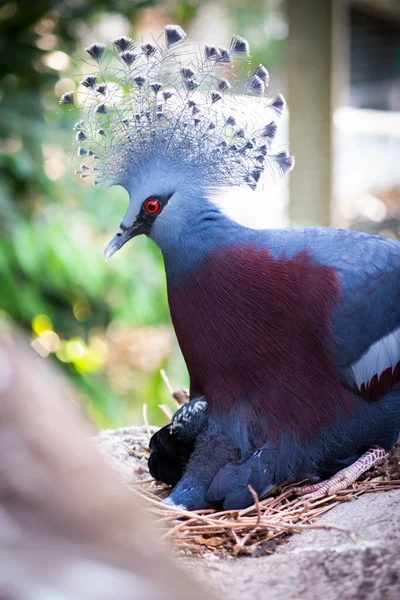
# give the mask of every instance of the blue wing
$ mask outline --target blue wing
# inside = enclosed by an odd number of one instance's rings
[[[283,252],[291,256],[302,250],[307,250],[312,260],[319,264],[334,268],[339,278],[341,289],[339,302],[332,315],[332,328],[335,339],[335,352],[337,369],[342,380],[352,386],[356,386],[369,397],[378,397],[387,392],[400,376],[400,243],[389,239],[352,231],[324,228],[309,228],[276,231],[272,233],[272,250],[276,253]]]

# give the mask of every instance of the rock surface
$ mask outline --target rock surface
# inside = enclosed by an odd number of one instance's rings
[[[127,484],[133,480],[150,478],[147,467],[147,458],[148,454],[142,450],[148,445],[149,435],[157,431],[158,427],[151,427],[147,430],[145,426],[140,427],[126,427],[115,430],[102,430],[94,440],[96,446],[106,457],[110,459],[113,466],[119,473]]]
[[[351,530],[358,542],[353,542],[343,533],[330,530],[313,530],[291,536],[287,544],[280,546],[275,554],[258,558],[214,559],[192,559],[185,561],[195,577],[214,587],[221,597],[236,600],[340,600],[400,600],[400,490],[365,495],[358,499],[335,507],[321,518],[318,523],[338,526]],[[102,432],[97,439],[97,445],[109,455],[126,481],[132,480],[132,477],[149,477],[143,470],[146,466],[145,457],[140,458],[140,443],[137,442],[137,456],[130,454],[128,448],[136,440],[146,438],[146,428],[125,428],[120,430]]]
[[[287,544],[283,546],[274,555],[258,558],[242,558],[219,562],[201,561],[202,573],[201,578],[214,586],[221,596],[239,600],[283,599],[288,600],[400,600],[400,490],[366,495],[358,499],[334,508],[317,522],[349,528],[356,535],[357,543],[353,543],[345,534],[333,531],[315,530],[293,535]],[[193,565],[198,574],[200,565]]]

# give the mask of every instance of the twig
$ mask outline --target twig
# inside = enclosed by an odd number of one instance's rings
[[[261,520],[261,513],[260,504],[258,496],[253,487],[249,483],[248,488],[253,498],[256,509],[257,515],[257,519],[255,525],[250,530],[242,539],[237,541],[238,544],[243,550],[251,536],[256,532],[259,527]]]
[[[165,384],[167,389],[171,396],[173,396],[174,391],[172,386],[166,373],[164,369],[160,369],[160,374]]]
[[[166,532],[163,537],[165,538],[170,537],[174,535],[181,529],[188,526],[189,525],[195,521],[197,519],[189,519],[188,521],[184,521],[179,523],[174,527]]]
[[[152,478],[146,478],[148,479],[137,480],[130,483],[130,486],[134,486],[138,485],[139,486],[150,483],[154,483],[154,479]]]
[[[257,521],[256,525],[257,527],[260,523],[261,519],[261,512],[259,499],[257,494],[254,489],[251,485],[248,485],[248,488],[253,498],[256,507],[257,513]]]
[[[356,542],[353,533],[347,529],[331,525],[294,524],[285,522],[278,522],[270,520],[261,519],[257,519],[245,524],[239,524],[245,527],[251,526],[252,530],[260,526],[289,532],[292,531],[300,531],[312,529],[335,530],[344,533],[350,537],[355,544]],[[143,495],[131,488],[134,493],[141,496],[147,501],[157,506],[164,511],[167,511],[174,514],[175,518],[186,517],[192,522],[198,520],[206,522],[207,524],[216,526],[217,528],[230,529],[238,525],[237,521],[217,521],[216,519],[178,508],[172,509],[166,505],[162,505],[158,501]],[[168,531],[165,536],[170,535]]]
[[[183,509],[177,508],[173,508],[159,502],[159,500],[155,500],[141,493],[133,488],[129,488],[135,495],[140,496],[144,500],[158,507],[160,511],[167,512],[167,511],[177,519],[184,516],[188,517],[192,519],[194,518],[208,522],[209,522],[209,518],[196,513],[196,511],[187,511]]]
[[[149,422],[148,423],[147,404],[145,403],[143,403],[142,408],[142,413],[144,424],[146,428],[146,431],[150,439],[151,435],[151,432]]]
[[[301,524],[275,523],[270,521],[266,521],[262,520],[260,524],[267,527],[271,527],[277,529],[281,528],[288,532],[293,531],[318,530],[318,529],[325,530],[333,530],[341,532],[349,536],[352,541],[356,544],[357,542],[356,538],[351,530],[331,525],[323,525]]]
[[[173,414],[169,407],[167,405],[163,404],[159,404],[158,406],[163,413],[168,419],[171,423],[173,415]]]
[[[369,478],[365,479],[334,495],[312,500],[296,496],[287,486],[282,485],[271,492],[261,501],[252,486],[248,487],[254,501],[254,505],[242,510],[224,510],[216,512],[211,509],[206,509],[192,512],[163,504],[162,499],[169,493],[169,489],[149,478],[135,483],[130,488],[133,493],[140,498],[155,521],[163,536],[173,540],[175,547],[198,554],[213,553],[221,556],[243,554],[252,555],[256,549],[271,540],[279,541],[286,534],[314,530],[338,531],[345,534],[355,543],[358,543],[351,530],[332,525],[317,523],[320,516],[344,501],[357,498],[363,494],[400,488],[400,479],[389,480],[382,477],[379,481]],[[143,419],[150,435],[150,429],[147,419],[147,407],[143,405]],[[264,551],[270,551],[268,545]]]

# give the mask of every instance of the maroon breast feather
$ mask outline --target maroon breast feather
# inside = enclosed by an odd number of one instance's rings
[[[320,428],[330,424],[340,412],[350,414],[359,402],[355,395],[346,393],[339,381],[333,359],[333,342],[331,328],[331,314],[340,295],[340,285],[334,269],[314,264],[305,250],[291,258],[273,256],[267,248],[233,244],[208,256],[183,284],[170,286],[168,291],[171,314],[178,339],[190,374],[192,395],[204,394],[207,400],[210,415],[222,421],[226,419],[233,407],[240,408],[240,416],[251,429],[255,438],[260,437],[260,444],[267,430],[271,438],[280,436],[283,430],[305,441],[311,439]]]

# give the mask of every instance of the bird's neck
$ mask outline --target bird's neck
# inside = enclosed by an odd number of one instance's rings
[[[188,277],[192,277],[195,269],[205,258],[217,250],[235,243],[239,243],[245,239],[250,239],[253,231],[232,220],[226,215],[212,202],[204,198],[201,201],[197,200],[182,222],[179,232],[160,240],[158,243],[164,258],[168,284],[183,282]]]

